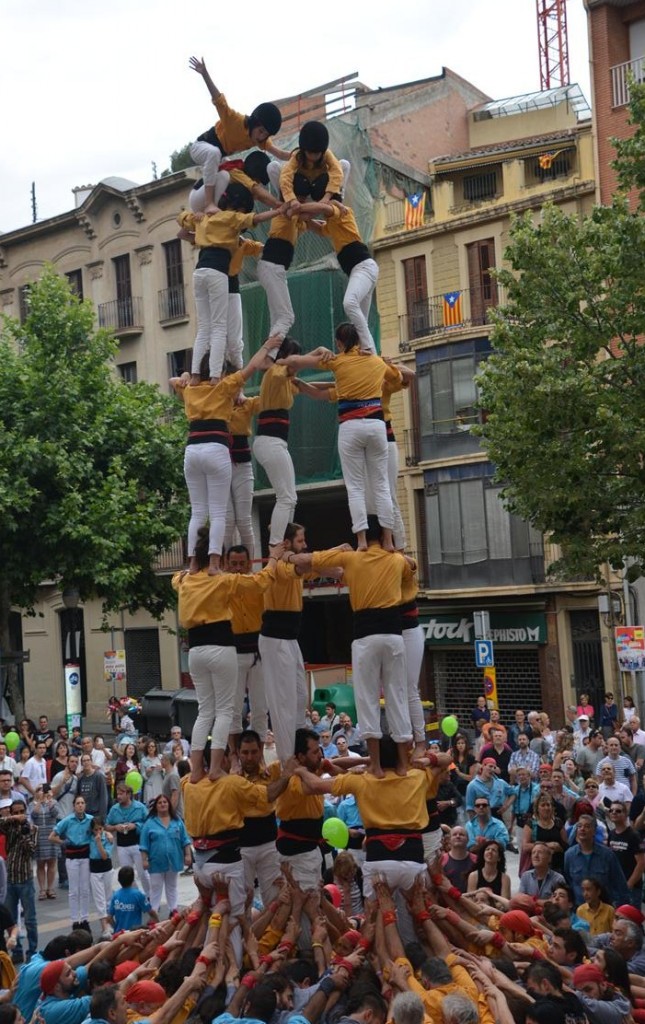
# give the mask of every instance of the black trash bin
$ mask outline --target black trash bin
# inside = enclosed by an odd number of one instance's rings
[[[168,739],[170,735],[170,730],[172,723],[172,702],[176,691],[165,690],[160,688],[153,688],[146,692],[142,700],[142,711],[146,730],[149,735],[161,738]],[[143,723],[139,722],[139,728],[142,728]]]
[[[173,723],[181,728],[183,737],[190,740],[197,715],[198,709],[198,703],[196,694],[194,690],[189,688],[184,688],[174,692],[172,705]]]

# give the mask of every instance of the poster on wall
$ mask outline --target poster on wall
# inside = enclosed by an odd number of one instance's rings
[[[127,691],[126,660],[124,649],[104,652],[104,679],[110,695],[124,695]]]
[[[621,671],[631,672],[645,669],[645,627],[638,625],[636,626],[621,626],[615,627],[615,641],[618,664]]]

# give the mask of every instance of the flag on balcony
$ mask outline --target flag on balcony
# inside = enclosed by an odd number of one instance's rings
[[[424,222],[425,204],[426,197],[425,192],[421,191],[405,197],[405,214],[404,225],[406,230],[414,229],[422,226]]]
[[[443,294],[443,324],[447,327],[454,326],[463,323],[461,291],[454,291]]]

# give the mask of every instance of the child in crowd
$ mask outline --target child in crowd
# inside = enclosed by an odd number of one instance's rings
[[[158,916],[152,909],[148,898],[134,883],[134,869],[130,866],[120,867],[117,878],[121,888],[113,893],[109,906],[108,923],[112,925],[115,931],[129,930],[141,927],[143,922],[143,914],[148,913],[151,920],[158,921]]]

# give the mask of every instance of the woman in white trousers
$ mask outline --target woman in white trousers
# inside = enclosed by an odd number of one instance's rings
[[[198,529],[209,521],[209,571],[218,573],[223,545],[232,472],[229,445],[230,440],[229,425],[235,401],[245,381],[258,369],[272,364],[267,357],[270,350],[279,346],[279,342],[268,341],[252,358],[246,367],[224,378],[214,385],[210,384],[205,356],[201,368],[201,383],[195,386],[189,383],[190,375],[186,373],[178,378],[171,378],[170,385],[183,402],[189,426],[184,462],[184,471],[190,499],[191,511],[188,533],[188,552],[191,572],[198,571],[194,555]]]
[[[65,853],[69,884],[69,905],[72,927],[86,926],[89,931],[90,871],[89,863],[92,816],[85,813],[86,804],[83,796],[77,795],[74,800],[74,812],[61,820],[50,834],[50,840],[60,845],[65,844]]]
[[[338,448],[352,521],[352,530],[356,535],[359,550],[366,550],[368,480],[375,512],[383,532],[382,546],[387,550],[393,550],[393,510],[388,477],[388,445],[382,406],[382,390],[385,379],[399,380],[399,372],[377,356],[362,353],[357,329],[351,323],[342,323],[336,328],[335,341],[338,354],[334,356],[327,348],[320,347],[305,355],[291,355],[283,361],[295,372],[302,368],[313,367],[331,370],[335,377],[339,419]]]
[[[282,554],[282,546],[278,547],[264,570],[250,575],[218,572],[214,575],[206,572],[209,562],[207,529],[200,528],[195,554],[198,571],[194,573],[177,573],[171,582],[179,596],[179,624],[188,631],[189,655],[189,669],[198,700],[198,712],[191,739],[191,781],[198,782],[204,777],[204,751],[210,734],[211,746],[209,779],[215,781],[224,775],[223,762],[232,727],[237,689],[237,654],[231,624],[230,597],[245,590],[262,591],[270,586],[275,574],[276,556]]]
[[[424,713],[419,691],[419,683],[425,648],[425,639],[423,630],[418,621],[418,608],[417,604],[418,582],[415,574],[410,580],[404,578],[401,589],[402,602],[399,607],[405,652],[408,707],[415,745],[414,756],[424,756],[427,751]]]
[[[113,867],[111,858],[112,842],[109,835],[104,829],[104,819],[99,815],[94,815],[92,823],[92,835],[90,841],[90,884],[93,902],[100,920],[102,929],[101,939],[110,939],[112,931],[109,916],[109,906],[112,894]]]
[[[252,430],[251,421],[259,410],[261,398],[257,397],[246,399],[234,407],[228,423],[232,441],[230,453],[232,468],[230,491],[225,524],[224,545],[226,552],[235,543],[234,538],[236,529],[239,536],[239,543],[246,547],[251,561],[254,557],[254,536],[252,518],[252,509],[254,480],[251,451],[249,440]]]

